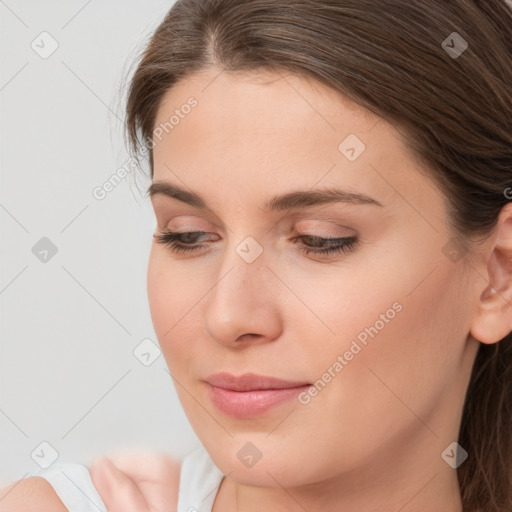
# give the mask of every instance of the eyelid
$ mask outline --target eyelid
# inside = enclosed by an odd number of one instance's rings
[[[197,230],[197,224],[204,231],[219,230],[223,229],[223,224],[218,217],[207,212],[197,214],[191,213],[192,206],[180,204],[176,205],[172,203],[170,204],[165,200],[158,204],[153,204],[153,210],[159,226],[162,229],[181,229],[184,223],[188,230],[187,222],[193,223],[189,231]],[[172,224],[174,221],[179,222],[179,227]]]
[[[299,218],[295,214],[281,222],[271,224],[268,231],[273,230],[277,227],[279,232],[284,236],[292,231],[302,234],[324,238],[337,238],[355,236],[359,233],[354,229],[345,225],[340,217],[331,215],[325,216],[322,214],[317,218],[315,214],[312,219],[310,214],[305,218],[306,214],[301,213]],[[182,233],[191,232],[202,232],[217,233],[223,229],[216,224],[197,215],[170,215],[168,211],[158,224],[159,229]],[[344,218],[345,223],[348,220]]]
[[[302,219],[294,222],[295,229],[301,233],[305,231],[313,236],[328,238],[335,238],[348,237],[357,235],[357,231],[352,228],[339,224],[339,221],[328,221],[321,219]],[[326,228],[326,224],[330,225],[330,228]]]
[[[204,231],[210,231],[212,227],[212,224],[199,217],[188,215],[186,216],[175,216],[166,222],[163,221],[158,223],[159,229],[165,230],[185,232]],[[218,227],[213,226],[215,230]]]

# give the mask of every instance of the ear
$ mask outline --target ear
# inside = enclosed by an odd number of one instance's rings
[[[486,344],[496,343],[512,332],[512,202],[502,208],[496,225],[491,244],[486,249],[486,271],[483,277],[487,280],[479,298],[477,308],[471,323],[471,335],[477,340]]]

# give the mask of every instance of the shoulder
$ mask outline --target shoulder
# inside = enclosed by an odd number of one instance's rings
[[[0,512],[27,512],[39,510],[44,510],[48,512],[68,512],[68,510],[64,505],[49,482],[41,477],[30,477],[12,483],[9,485],[0,489]]]

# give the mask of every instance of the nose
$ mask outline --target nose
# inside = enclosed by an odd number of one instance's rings
[[[281,331],[281,322],[276,290],[277,286],[275,275],[266,267],[264,253],[254,261],[250,263],[243,260],[235,250],[231,250],[229,257],[225,256],[213,287],[206,299],[204,323],[204,329],[208,336],[217,342],[233,348],[237,348],[251,344],[269,342],[278,338]]]

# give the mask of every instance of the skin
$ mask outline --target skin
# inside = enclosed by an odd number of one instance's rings
[[[473,251],[471,263],[450,260],[443,250],[451,239],[444,195],[428,177],[396,127],[315,81],[275,72],[236,74],[210,69],[184,79],[165,94],[154,126],[164,122],[193,95],[199,104],[159,140],[155,140],[153,181],[173,183],[202,196],[211,210],[202,209],[159,194],[152,197],[158,231],[207,232],[209,236],[188,240],[188,244],[202,246],[196,252],[173,253],[170,247],[154,241],[148,267],[148,295],[154,327],[185,412],[202,443],[225,476],[212,511],[383,511],[460,512],[462,508],[456,473],[440,455],[458,436],[464,398],[479,343],[496,343],[512,329],[511,309],[512,215],[510,207],[504,208],[496,230]],[[210,400],[205,377],[224,370],[235,375],[251,372],[296,381],[316,382],[366,327],[373,326],[396,302],[402,308],[307,405],[292,399],[254,419],[233,419],[218,411]],[[384,206],[335,203],[282,211],[264,211],[263,204],[272,196],[298,190],[334,187],[371,196]],[[300,234],[327,238],[357,235],[359,242],[351,252],[322,256],[303,253],[292,239]],[[367,147],[355,161],[349,161],[337,147],[350,134],[355,134]],[[264,251],[250,264],[236,252],[237,246],[250,235]],[[253,442],[263,457],[248,469],[236,455],[247,442]]]
[[[177,506],[179,481],[180,463],[165,455],[149,452],[123,452],[114,456],[97,458],[90,467],[91,479],[109,512],[174,512]]]

